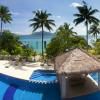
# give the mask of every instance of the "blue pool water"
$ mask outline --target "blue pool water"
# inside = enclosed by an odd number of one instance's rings
[[[21,80],[16,78],[11,77],[6,75],[0,74],[0,100],[61,100],[60,93],[59,85],[58,83],[50,84],[51,83],[47,84],[42,83],[30,82],[25,80]]]
[[[94,80],[98,83],[98,74],[99,73],[95,72],[90,74]]]
[[[47,83],[56,81],[57,80],[56,73],[54,71],[50,70],[45,70],[47,71],[43,70],[37,70],[34,72],[33,73],[30,78],[31,80],[42,81],[43,83],[43,81],[47,82]]]
[[[100,91],[97,92],[93,93],[92,93],[88,95],[76,97],[69,100],[100,100]]]
[[[30,79],[33,80],[35,79],[37,82],[32,81],[30,82],[26,80],[23,80],[12,77],[2,74],[0,74],[0,100],[61,100],[59,85],[57,82],[53,82],[57,79],[56,76],[55,72],[51,71],[44,71],[39,70],[35,71],[31,76]],[[100,100],[100,91],[96,91],[98,92],[93,93],[83,96],[76,97],[74,98],[69,99],[71,100]],[[94,79],[95,77],[96,81],[98,79],[96,79],[97,75],[96,73],[92,74],[91,74]],[[43,82],[38,82],[39,80],[42,81],[46,81],[48,82],[44,84]]]

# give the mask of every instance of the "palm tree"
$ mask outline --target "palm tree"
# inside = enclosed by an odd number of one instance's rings
[[[12,20],[10,11],[9,11],[8,7],[1,5],[0,6],[0,14],[1,26],[1,35],[2,33],[2,29],[3,31],[2,26],[3,28],[3,23],[6,24],[6,23],[10,23]]]
[[[76,34],[77,33],[73,32],[73,27],[70,27],[70,24],[66,23],[63,24],[65,25],[60,26],[57,31],[59,32],[57,33],[61,32],[66,34],[67,36],[68,37]],[[66,32],[63,32],[64,31]]]
[[[97,41],[97,37],[99,33],[100,35],[100,29],[99,24],[95,24],[91,25],[89,32],[89,33],[93,35],[96,39]]]
[[[42,56],[44,60],[44,56],[43,51],[44,53],[43,48],[43,40],[44,28],[48,29],[49,31],[53,29],[52,28],[51,26],[55,26],[54,21],[54,20],[48,18],[52,15],[51,14],[46,12],[47,11],[43,11],[41,10],[42,11],[38,10],[33,12],[35,15],[35,17],[29,20],[32,21],[32,25],[31,23],[30,26],[33,27],[33,31],[35,31],[40,28],[42,29]]]
[[[67,49],[69,49],[70,45],[70,38],[75,35],[77,34],[77,33],[73,31],[73,27],[70,27],[70,24],[66,23],[63,24],[65,25],[60,26],[57,31],[58,38],[62,38],[63,41],[67,41],[66,42],[65,48],[67,45]]]
[[[99,11],[96,9],[92,9],[91,5],[89,8],[86,2],[84,1],[83,0],[83,5],[82,6],[78,6],[77,8],[79,12],[79,13],[73,15],[77,18],[75,19],[74,20],[75,25],[77,25],[83,22],[84,22],[84,23],[86,27],[87,36],[86,34],[87,44],[88,42],[88,32],[89,24],[94,23],[98,23],[99,20],[93,15],[97,12]],[[88,51],[88,47],[87,45],[87,49]]]

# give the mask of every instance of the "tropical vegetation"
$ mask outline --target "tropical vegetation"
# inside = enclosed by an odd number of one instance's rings
[[[1,5],[0,6],[0,15],[1,27],[1,33],[2,35],[3,27],[3,23],[6,24],[6,23],[10,23],[12,21],[12,17],[10,12],[8,8],[8,7]]]
[[[92,36],[93,35],[96,40],[97,40],[98,36],[100,33],[100,28],[99,24],[100,23],[91,25],[89,32]]]
[[[88,43],[88,39],[89,29],[89,25],[93,23],[97,24],[99,21],[99,19],[98,19],[93,15],[99,11],[96,9],[92,9],[91,5],[90,8],[87,3],[84,1],[83,0],[83,5],[81,6],[77,6],[78,13],[74,14],[75,18],[74,21],[75,25],[77,25],[83,22],[84,22],[84,23],[86,27],[86,32],[87,36],[86,34],[87,43]],[[88,50],[88,45],[87,48]]]
[[[91,50],[93,51],[92,54],[95,55],[100,55],[100,39],[97,39],[94,43],[93,41],[93,46]]]
[[[4,31],[0,38],[0,49],[3,50],[7,51],[8,53],[12,55],[17,53],[18,50],[20,50],[20,44],[18,40],[20,40],[17,38],[19,37],[15,35],[9,31]]]
[[[44,49],[43,51],[44,47],[43,43],[44,45],[43,41],[44,43],[43,38],[44,28],[45,28],[50,31],[51,29],[52,31],[52,27],[50,26],[55,26],[54,21],[54,20],[48,18],[52,15],[49,13],[46,12],[48,11],[44,11],[40,10],[42,11],[38,10],[33,12],[35,15],[35,17],[29,20],[33,23],[29,25],[33,28],[33,31],[35,31],[40,28],[42,29],[42,56],[44,59]]]
[[[11,31],[5,30],[7,31],[3,31],[3,33],[0,37],[0,55],[8,55],[17,56],[21,56],[19,57],[26,59],[27,61],[29,57],[33,56],[35,51],[25,45],[22,44],[19,39],[19,36],[15,35],[16,34],[9,32]]]
[[[77,33],[74,32],[72,27],[70,27],[70,25],[66,23],[65,24],[59,27],[55,34],[55,35],[54,39],[53,37],[50,43],[48,45],[46,49],[47,58],[54,58],[58,55],[65,52],[70,50],[71,49],[78,47],[81,48],[86,49],[87,45],[87,41],[82,37],[81,36],[77,36]]]
[[[87,5],[87,3],[83,1],[83,3],[81,6],[77,6],[78,13],[74,14],[75,18],[74,21],[75,25],[77,25],[83,22],[85,22],[84,23],[86,27],[86,40],[84,37],[77,35],[77,33],[73,30],[74,28],[69,25],[71,24],[65,23],[58,28],[55,33],[53,38],[52,38],[50,42],[47,46],[45,45],[43,40],[44,38],[44,29],[46,29],[50,31],[52,30],[52,26],[55,26],[55,21],[50,18],[51,16],[51,14],[46,11],[40,10],[35,11],[33,12],[34,16],[31,20],[30,18],[31,23],[30,26],[32,27],[33,31],[40,29],[42,30],[42,51],[42,60],[40,61],[44,61],[46,59],[53,59],[60,54],[61,54],[70,50],[71,49],[78,47],[79,48],[85,49],[85,50],[89,48],[89,52],[92,54],[96,55],[100,55],[100,40],[98,37],[100,33],[99,21],[100,20],[93,15],[99,11],[96,9],[92,9],[92,7]],[[0,55],[3,55],[20,56],[20,58],[28,60],[30,57],[34,57],[34,61],[37,54],[38,53],[27,45],[22,44],[19,39],[19,36],[18,36],[11,32],[7,30],[3,30],[3,24],[9,23],[12,21],[12,17],[10,12],[8,8],[2,5],[0,5],[0,13],[1,31],[2,35],[0,37]],[[96,39],[90,46],[90,43],[88,43],[89,34],[93,35]],[[45,49],[46,53],[44,56],[44,47],[46,50]]]

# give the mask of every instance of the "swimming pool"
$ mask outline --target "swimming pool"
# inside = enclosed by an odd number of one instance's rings
[[[74,98],[69,99],[71,100],[100,100],[100,91],[96,91],[98,92],[93,93],[83,96],[76,97]]]
[[[95,72],[90,74],[93,79],[98,83],[98,74],[99,73]]]
[[[53,83],[57,82],[57,79],[56,74],[54,70],[37,70],[33,72],[30,78],[32,81],[41,82],[49,83]]]
[[[0,100],[61,100],[60,93],[59,84],[57,83],[47,84],[34,82],[30,82],[26,80],[23,80],[12,77],[2,74],[0,74]]]
[[[56,74],[54,71],[48,70],[44,71],[46,70],[37,70],[33,72],[30,78],[32,80],[34,80],[38,82],[41,81],[39,82],[47,81],[47,83],[54,82],[56,79],[57,81]],[[91,93],[87,95],[81,96],[70,98],[70,100],[92,100],[97,99],[95,100],[100,100],[100,93],[98,90],[97,92]],[[92,73],[90,74],[95,81],[98,81],[98,74],[96,73]]]
[[[59,85],[59,83],[54,81],[58,79],[57,78],[56,75],[54,71],[48,71],[38,70],[33,73],[32,74],[30,78],[30,79],[34,80],[35,78],[35,81],[30,81],[18,79],[13,77],[2,74],[0,74],[0,100],[61,100]],[[71,100],[100,100],[100,91],[96,91],[98,92],[91,93],[87,95],[75,97],[70,99]],[[93,76],[91,77],[95,78],[97,74],[92,74]],[[46,84],[41,81],[47,81],[47,83]],[[40,81],[42,82],[37,82]]]

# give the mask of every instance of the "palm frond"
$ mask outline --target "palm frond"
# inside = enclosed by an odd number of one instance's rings
[[[74,14],[75,17],[82,17],[82,14]]]
[[[93,23],[97,23],[100,21],[93,15],[99,11],[96,9],[92,9],[91,5],[90,8],[85,1],[83,1],[83,5],[78,7],[77,8],[79,12],[79,13],[73,15],[77,18],[73,20],[75,21],[72,21],[76,24],[75,25],[82,23],[83,21],[88,24],[89,22],[89,24]]]
[[[84,0],[82,1],[83,5],[87,5],[87,4]]]
[[[91,10],[89,13],[89,15],[92,15],[96,13],[97,12],[99,12],[99,10],[95,9]]]
[[[40,11],[40,10],[37,10],[37,11],[33,12],[35,15],[34,18],[30,19],[31,22],[34,22],[32,24],[29,25],[34,28],[36,31],[38,28],[43,27],[43,26],[46,27],[48,30],[51,30],[52,29],[51,26],[55,26],[55,24],[54,24],[54,20],[48,18],[52,15],[50,13],[47,13],[47,11],[43,11],[42,10]],[[34,24],[34,23],[36,23]],[[37,25],[36,25],[37,24]]]
[[[77,25],[81,23],[86,19],[83,18],[76,18],[76,20],[75,18],[73,22],[76,24],[74,25]]]
[[[49,31],[53,29],[52,28],[49,24],[45,24],[45,26]]]
[[[0,17],[2,20],[2,22],[7,23],[11,23],[12,19],[11,15],[12,15],[9,10],[8,7],[1,5],[0,6]]]
[[[100,23],[100,20],[97,18],[93,16],[90,16],[91,23],[92,22],[96,24],[98,24],[99,21]]]

